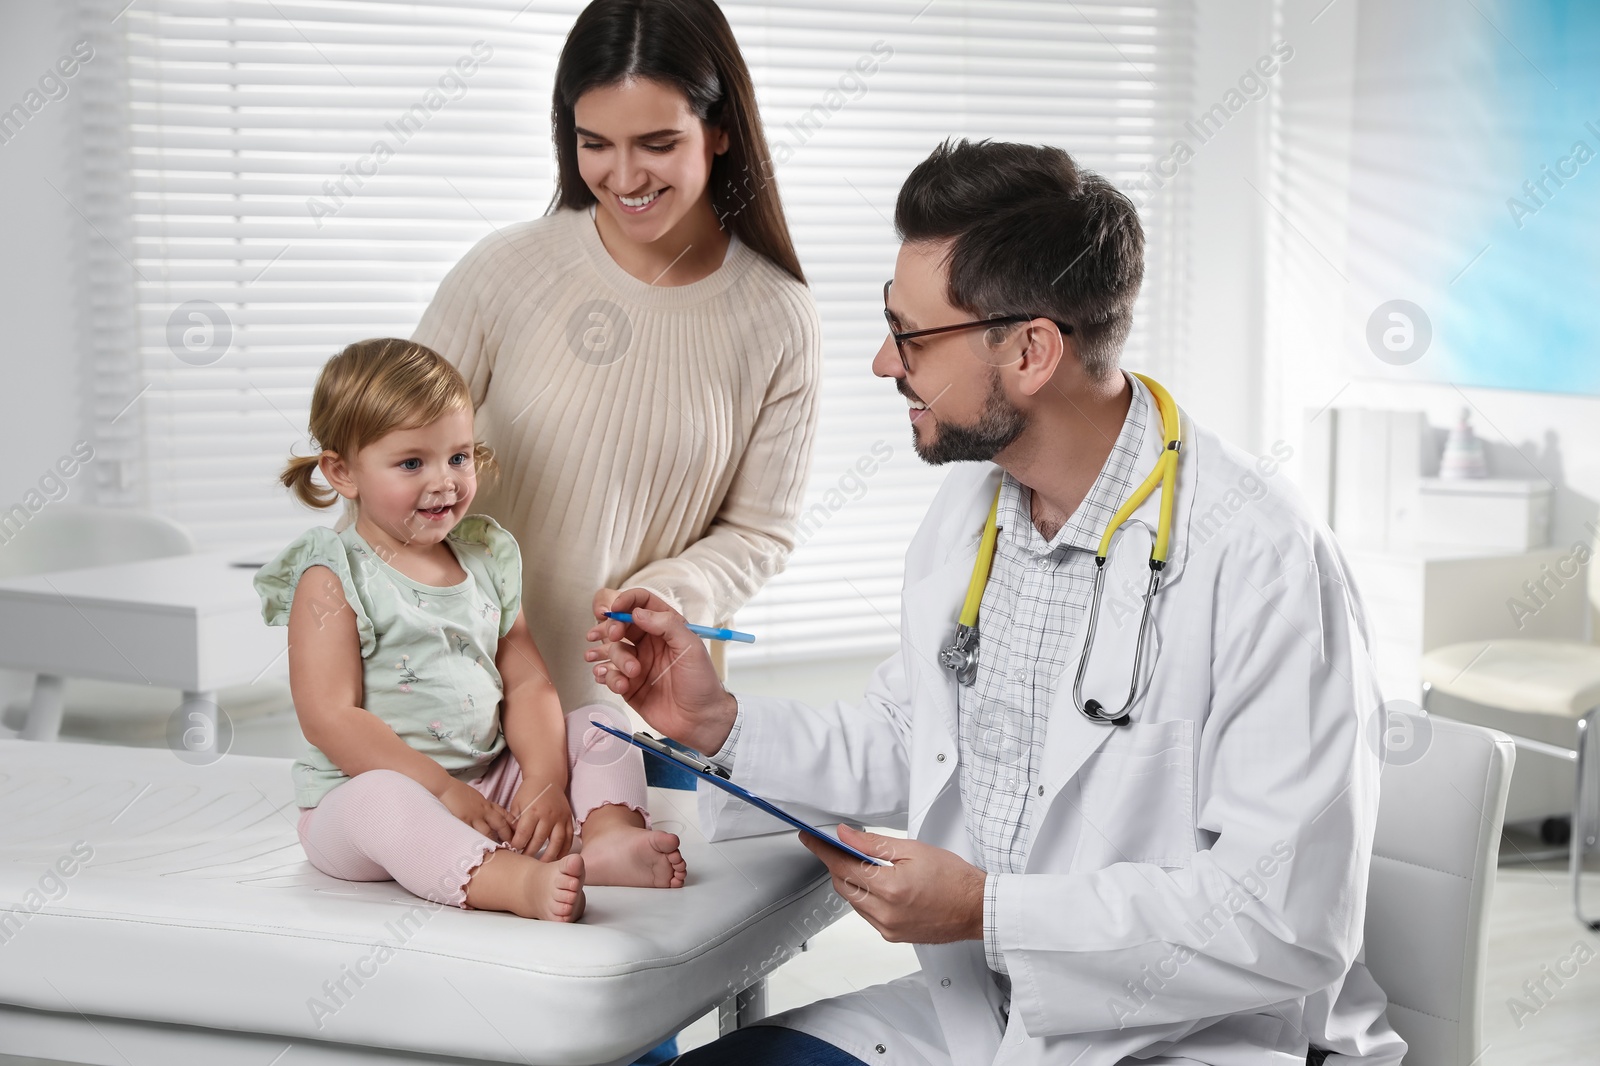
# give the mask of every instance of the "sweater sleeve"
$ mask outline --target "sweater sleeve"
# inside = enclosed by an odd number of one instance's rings
[[[820,325],[810,291],[802,289],[795,305],[797,323],[768,385],[750,440],[736,464],[733,481],[705,535],[676,556],[653,561],[631,575],[621,587],[645,586],[675,606],[689,621],[715,625],[724,623],[769,580],[781,571],[795,544],[795,531],[808,477],[819,407],[819,389],[822,367]]]
[[[489,324],[484,310],[494,278],[491,242],[503,240],[498,234],[491,234],[469,250],[444,277],[410,339],[432,349],[457,368],[467,383],[475,411],[483,403],[493,374],[495,349],[488,341]]]

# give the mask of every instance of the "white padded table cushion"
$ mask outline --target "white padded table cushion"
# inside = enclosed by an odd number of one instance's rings
[[[229,755],[208,766],[189,765],[167,750],[0,740],[0,900],[15,913],[0,912],[0,1002],[38,1010],[125,1018],[499,1062],[589,1064],[625,1060],[762,976],[845,910],[820,865],[789,833],[708,844],[698,830],[693,792],[652,790],[653,815],[682,837],[689,882],[679,890],[590,888],[584,921],[566,925],[431,904],[389,882],[347,883],[314,870],[297,840],[288,760]],[[74,869],[72,847],[93,855]]]
[[[1458,643],[1438,648],[1422,656],[1421,671],[1423,679],[1442,692],[1480,704],[1521,712],[1579,717],[1600,704],[1600,647],[1583,641],[1505,640]]]

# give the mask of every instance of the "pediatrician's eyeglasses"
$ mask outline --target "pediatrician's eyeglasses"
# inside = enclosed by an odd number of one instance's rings
[[[884,285],[884,315],[907,376],[910,372],[904,342],[912,339],[982,327],[987,328],[1029,321],[1041,316],[1019,314],[1000,316],[943,326],[905,332],[897,331],[894,317],[887,305],[892,278]],[[1073,331],[1071,325],[1055,322],[1065,336]]]

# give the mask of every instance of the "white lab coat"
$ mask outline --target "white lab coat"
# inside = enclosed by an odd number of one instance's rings
[[[1171,554],[1152,618],[1144,686],[1124,728],[1091,723],[1071,703],[1082,625],[1055,691],[1040,775],[1029,787],[1044,789],[1023,874],[999,875],[996,928],[1013,989],[1007,1021],[980,942],[917,946],[920,974],[781,1015],[780,1021],[829,1041],[869,1063],[1094,1066],[1123,1061],[1302,1065],[1308,1039],[1368,1066],[1398,1063],[1405,1046],[1384,1019],[1385,998],[1360,961],[1368,868],[1378,799],[1378,768],[1362,726],[1383,702],[1369,662],[1362,607],[1331,534],[1310,516],[1283,476],[1260,478],[1256,461],[1185,419]],[[786,699],[738,696],[744,716],[733,778],[805,818],[905,828],[912,837],[974,859],[959,790],[955,681],[936,656],[951,637],[1000,470],[987,462],[953,468],[906,552],[899,650],[878,668],[863,699],[814,708]],[[1159,497],[1154,493],[1117,535],[1085,693],[1115,707],[1125,698]],[[717,790],[700,790],[702,823],[713,840],[782,828],[780,823]],[[1147,471],[1162,449],[1159,419],[1153,418],[1140,455]]]

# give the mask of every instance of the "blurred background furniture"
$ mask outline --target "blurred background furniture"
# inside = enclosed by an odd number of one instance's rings
[[[1365,606],[1377,676],[1386,698],[1415,700],[1423,680],[1421,665],[1426,654],[1442,647],[1468,641],[1504,638],[1566,639],[1582,633],[1586,601],[1579,586],[1561,590],[1542,608],[1520,618],[1507,609],[1507,596],[1521,593],[1522,583],[1557,565],[1570,549],[1550,547],[1519,551],[1484,551],[1445,546],[1418,546],[1403,550],[1344,549]],[[1520,815],[1515,786],[1508,821],[1532,815]],[[1564,788],[1559,810],[1565,810]]]
[[[1430,649],[1421,659],[1423,707],[1459,719],[1472,721],[1507,732],[1525,755],[1565,771],[1540,775],[1541,779],[1569,781],[1570,826],[1552,818],[1543,825],[1546,844],[1566,844],[1571,874],[1574,913],[1590,929],[1600,928],[1600,922],[1587,915],[1582,904],[1581,876],[1585,855],[1595,846],[1600,824],[1600,781],[1597,777],[1596,726],[1600,716],[1600,647],[1587,640],[1533,639],[1509,636],[1452,643]],[[1600,583],[1591,554],[1588,560],[1587,603],[1600,609]],[[1567,585],[1580,589],[1584,585],[1568,576]],[[1547,857],[1549,853],[1537,853],[1526,858]]]
[[[1505,822],[1534,830],[1553,851],[1507,844],[1507,861],[1566,858],[1572,870],[1574,906],[1585,923],[1579,887],[1583,858],[1597,838],[1596,784],[1575,772],[1581,767],[1594,777],[1595,755],[1584,755],[1595,721],[1586,717],[1600,702],[1600,649],[1593,642],[1600,587],[1594,573],[1596,524],[1577,539],[1552,537],[1556,488],[1547,477],[1494,477],[1467,425],[1467,410],[1450,436],[1458,453],[1475,450],[1477,476],[1431,476],[1450,469],[1451,445],[1421,411],[1334,407],[1304,413],[1302,462],[1308,502],[1335,530],[1366,608],[1374,667],[1387,701],[1420,700],[1423,711],[1504,731],[1517,743],[1520,756],[1508,797]],[[1516,473],[1527,472],[1527,455],[1518,453]]]
[[[280,724],[294,716],[286,683],[285,630],[263,626],[250,567],[232,565],[238,553],[194,553],[194,540],[182,525],[150,512],[62,503],[45,507],[0,548],[0,628],[8,635],[0,645],[0,666],[16,672],[9,688],[32,687],[27,698],[7,705],[0,734],[50,741],[65,733],[71,739],[158,745],[171,730],[175,711],[185,706],[206,720],[190,723],[213,737],[218,706],[230,726],[270,717]]]
[[[1583,906],[1581,875],[1586,854],[1595,847],[1600,811],[1600,783],[1596,779],[1595,727],[1600,716],[1600,646],[1574,641],[1499,640],[1468,642],[1439,648],[1424,657],[1423,703],[1426,710],[1440,705],[1439,694],[1455,698],[1448,711],[1452,718],[1477,720],[1508,732],[1520,751],[1571,768],[1570,823],[1548,818],[1541,829],[1546,844],[1564,845],[1569,859],[1574,914],[1588,929],[1600,929],[1600,920],[1589,917]],[[1520,855],[1529,861],[1549,857],[1549,851]],[[1551,740],[1565,732],[1565,743]]]
[[[1389,727],[1400,717],[1419,741],[1406,762],[1392,757],[1384,767],[1367,898],[1364,961],[1389,998],[1388,1019],[1408,1044],[1407,1066],[1472,1066],[1484,1053],[1482,1026],[1489,910],[1494,888],[1504,809],[1516,750],[1509,738],[1495,731],[1438,718],[1390,712]]]

